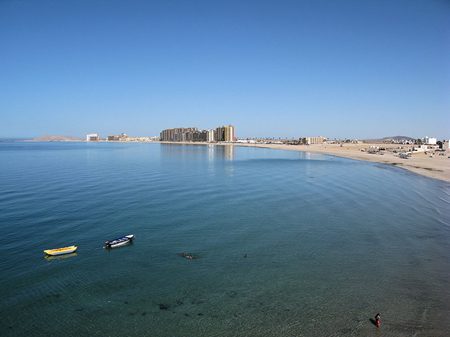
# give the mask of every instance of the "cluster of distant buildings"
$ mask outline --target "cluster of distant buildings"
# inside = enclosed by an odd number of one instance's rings
[[[422,138],[424,139],[422,140],[423,144],[432,145],[437,145],[437,138],[431,137],[426,136],[426,137]]]
[[[305,145],[322,144],[328,141],[327,137],[317,136],[310,137],[304,137],[288,139],[282,138],[253,138],[239,139],[236,141],[237,143],[256,144],[276,144],[299,145]]]
[[[422,139],[420,139],[414,144],[418,146],[413,146],[413,151],[420,152],[424,152],[432,150],[443,150],[445,151],[449,149],[449,140],[438,141],[437,138],[426,137]]]
[[[298,140],[290,141],[287,143],[294,145],[307,145],[322,144],[326,142],[327,140],[327,138],[322,136],[312,136],[308,137],[300,137]]]
[[[391,142],[390,139],[383,141],[384,143],[397,144],[402,145],[398,148],[382,146],[372,145],[366,149],[364,148],[360,150],[371,154],[383,154],[384,151],[388,151],[398,155],[401,158],[405,159],[409,158],[413,154],[424,153],[433,157],[434,154],[438,154],[442,156],[449,150],[449,140],[438,141],[437,138],[427,136],[427,137],[416,139],[393,139]]]
[[[115,142],[151,142],[155,141],[172,142],[231,142],[235,142],[237,139],[235,135],[235,127],[231,125],[226,125],[224,126],[220,126],[214,129],[204,130],[200,130],[195,127],[186,127],[166,129],[161,131],[160,136],[148,137],[131,137],[124,133],[116,135],[109,135],[102,139],[98,133],[91,133],[86,135],[86,142],[98,142],[102,141]]]
[[[227,125],[225,126],[220,126],[214,129],[204,130],[200,130],[196,127],[178,128],[166,129],[161,131],[160,136],[160,141],[169,142],[234,142],[237,140],[235,134],[235,127],[231,125]]]
[[[160,136],[148,137],[131,137],[124,133],[116,135],[109,135],[105,138],[101,138],[98,133],[86,134],[86,142],[97,142],[101,141],[116,142],[152,142],[156,141],[169,142],[203,142],[214,143],[219,142],[257,144],[276,144],[299,145],[330,144],[338,144],[349,143],[360,144],[365,141],[350,139],[341,140],[333,139],[328,139],[322,136],[311,136],[292,139],[257,138],[237,139],[234,125],[224,125],[214,129],[202,130],[195,127],[185,127],[166,129],[161,131]],[[386,143],[404,145],[409,145],[409,150],[404,149],[405,153],[399,154],[409,155],[414,152],[443,151],[449,150],[449,140],[438,141],[435,137],[427,137],[416,139],[405,137],[401,137],[385,138],[379,141],[373,140],[364,142],[373,143]],[[380,153],[388,148],[381,147],[376,145],[372,145],[367,149],[360,150],[370,153]]]
[[[109,141],[112,142],[147,142],[158,141],[160,137],[154,136],[156,137],[149,137],[145,136],[137,137],[131,137],[124,133],[122,133],[118,135],[109,135],[105,138],[101,138],[99,134],[97,133],[86,134],[86,141],[89,142]]]

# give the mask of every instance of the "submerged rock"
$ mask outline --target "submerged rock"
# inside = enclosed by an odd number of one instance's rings
[[[161,303],[162,304],[159,304],[160,311],[161,310],[168,310],[170,306],[166,304]]]

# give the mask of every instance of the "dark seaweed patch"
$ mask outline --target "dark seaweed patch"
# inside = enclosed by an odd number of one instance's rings
[[[162,310],[168,310],[170,307],[171,306],[166,304],[160,303],[159,305],[159,309]]]

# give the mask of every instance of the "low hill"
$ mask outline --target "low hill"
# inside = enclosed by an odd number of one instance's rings
[[[376,143],[393,142],[391,141],[398,142],[409,141],[413,141],[416,139],[411,137],[405,136],[393,136],[391,137],[387,137],[376,139],[368,139],[364,140],[364,142],[371,143]]]
[[[82,139],[77,137],[68,136],[56,135],[46,135],[38,137],[32,139],[32,141],[39,142],[63,142],[78,141],[82,141]]]

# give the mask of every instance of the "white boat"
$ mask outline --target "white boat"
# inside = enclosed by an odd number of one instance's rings
[[[132,235],[127,235],[123,237],[108,241],[105,242],[104,247],[105,248],[117,248],[126,245],[130,244],[133,240],[134,239],[134,235],[130,234]]]

